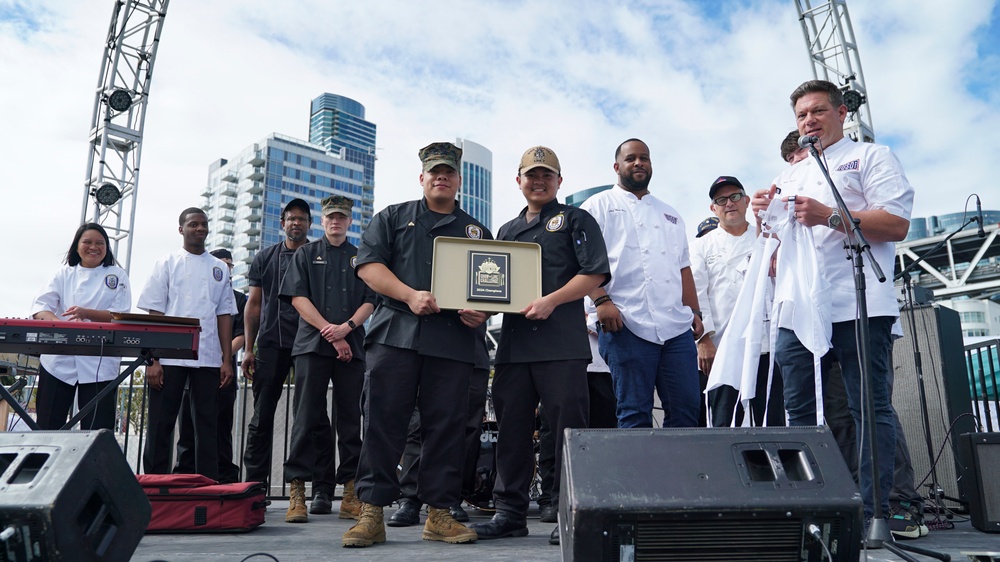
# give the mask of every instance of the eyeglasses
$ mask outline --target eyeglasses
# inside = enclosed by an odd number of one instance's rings
[[[730,201],[737,203],[743,199],[747,195],[741,192],[737,192],[727,196],[723,196],[713,199],[714,204],[721,207],[726,205]]]

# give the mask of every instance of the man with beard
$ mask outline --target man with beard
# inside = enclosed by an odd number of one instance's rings
[[[292,350],[300,316],[290,302],[279,298],[280,285],[296,250],[308,242],[307,234],[311,224],[311,212],[308,203],[298,197],[286,204],[280,217],[280,225],[286,237],[284,241],[264,249],[254,257],[247,276],[250,290],[244,314],[244,325],[246,348],[242,365],[244,376],[251,381],[254,400],[254,412],[248,427],[247,445],[244,457],[247,481],[268,482],[270,475],[274,416],[284,384],[292,365]],[[330,506],[318,505],[314,500],[313,507],[329,512]]]
[[[615,386],[619,428],[652,427],[653,392],[654,387],[664,408],[664,427],[695,427],[698,423],[700,398],[696,341],[703,333],[696,290],[691,269],[684,222],[674,208],[651,195],[648,188],[652,172],[649,149],[643,141],[634,138],[625,141],[616,149],[614,168],[620,179],[614,188],[594,195],[581,205],[599,222],[607,246],[612,276],[608,284],[589,293],[597,310],[600,353],[610,367]]]

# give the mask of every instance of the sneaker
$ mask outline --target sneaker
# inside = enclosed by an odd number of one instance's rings
[[[328,514],[332,513],[332,502],[330,496],[330,494],[324,491],[316,491],[310,505],[309,514]]]
[[[929,535],[929,528],[924,522],[923,513],[923,509],[921,505],[903,501],[904,502],[899,502],[899,506],[909,512],[914,522],[918,525],[920,532],[920,538]]]
[[[342,538],[343,547],[368,547],[375,543],[385,542],[386,538],[382,507],[362,502],[362,510],[358,522],[347,531]]]
[[[449,508],[436,508],[428,506],[428,514],[422,536],[423,540],[434,541],[441,541],[452,544],[476,542],[478,538],[476,532],[456,521],[452,516]]]
[[[285,521],[291,523],[301,523],[308,522],[308,516],[305,501],[305,490],[304,481],[300,479],[293,479],[290,484],[289,501],[289,506],[285,517]]]
[[[361,514],[361,509],[362,503],[358,498],[355,491],[355,481],[352,479],[344,484],[344,493],[340,504],[339,519],[359,519]]]
[[[888,519],[888,524],[893,537],[901,539],[915,539],[920,537],[920,527],[914,520],[911,512],[907,509],[893,505],[890,509],[890,515]]]

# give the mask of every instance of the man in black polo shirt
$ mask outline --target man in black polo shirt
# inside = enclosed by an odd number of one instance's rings
[[[254,257],[247,276],[250,289],[244,313],[245,352],[242,367],[243,376],[251,381],[254,400],[254,412],[248,427],[247,443],[244,459],[246,481],[269,482],[271,470],[273,427],[275,411],[280,400],[284,383],[292,366],[292,350],[300,316],[290,302],[279,299],[280,285],[296,250],[308,242],[307,235],[312,221],[309,203],[297,198],[286,204],[280,217],[280,225],[285,234],[285,240],[262,250]]]
[[[524,152],[517,181],[528,206],[518,216],[500,228],[498,238],[503,240],[538,243],[542,249],[542,297],[533,301],[518,314],[505,314],[497,352],[492,394],[499,427],[497,446],[497,478],[493,493],[497,510],[491,521],[472,526],[481,540],[528,535],[526,518],[533,461],[532,434],[535,427],[535,408],[540,399],[556,439],[555,474],[552,494],[559,493],[564,428],[587,427],[589,410],[587,366],[591,359],[583,297],[610,279],[610,267],[606,248],[598,223],[586,211],[557,202],[556,195],[562,180],[559,159],[551,149],[539,146]],[[552,540],[558,540],[558,528],[552,532]]]
[[[485,321],[487,314],[470,310],[441,310],[429,290],[431,286],[433,243],[436,236],[492,238],[486,227],[458,207],[456,196],[461,184],[460,168],[461,150],[450,143],[432,143],[418,152],[423,165],[420,177],[424,199],[389,206],[376,215],[364,232],[358,255],[357,274],[382,296],[371,323],[367,343],[369,371],[365,408],[366,432],[358,470],[356,493],[363,503],[360,521],[343,535],[343,546],[364,547],[386,540],[382,509],[397,499],[400,492],[396,469],[402,453],[411,414],[418,405],[421,418],[421,461],[418,477],[419,496],[430,507],[422,538],[455,543],[474,542],[477,534],[452,518],[448,508],[459,503],[464,452],[464,431],[470,381],[477,351],[477,327]]]
[[[324,237],[304,245],[297,250],[282,282],[279,296],[289,300],[301,316],[292,353],[295,363],[295,412],[287,459],[284,466],[285,481],[291,483],[286,522],[306,522],[308,518],[305,505],[304,481],[312,481],[316,492],[328,505],[336,484],[341,483],[348,489],[354,480],[361,447],[361,397],[365,376],[364,323],[374,310],[375,294],[354,272],[358,249],[346,240],[346,234],[352,220],[353,201],[344,196],[330,196],[322,201]],[[332,381],[340,459],[334,482],[329,481],[327,469],[334,455],[330,434],[331,422],[326,399],[327,389]],[[352,514],[342,511],[341,518],[352,518]]]

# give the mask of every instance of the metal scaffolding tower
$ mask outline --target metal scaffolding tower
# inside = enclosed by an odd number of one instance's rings
[[[845,134],[856,141],[874,142],[874,135],[864,78],[859,54],[845,0],[833,0],[815,3],[811,0],[795,0],[815,78],[829,81],[842,86],[849,112],[844,125]]]
[[[97,85],[89,142],[90,146],[84,190],[81,220],[100,223],[108,232],[116,259],[125,270],[130,270],[131,244],[139,176],[142,132],[155,57],[169,0],[115,0]]]

